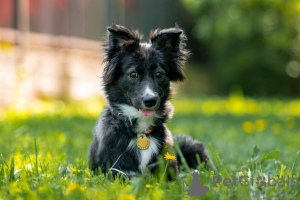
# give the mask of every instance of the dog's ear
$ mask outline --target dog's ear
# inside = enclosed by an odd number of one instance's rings
[[[116,48],[117,49],[124,45],[127,42],[131,40],[135,41],[136,39],[139,40],[139,38],[136,38],[134,34],[131,32],[125,27],[120,25],[113,24],[113,25],[107,28],[108,32],[108,48],[112,49]]]
[[[150,37],[153,48],[154,47],[158,49],[166,49],[169,51],[173,51],[175,52],[179,50],[180,46],[181,40],[185,39],[182,29],[176,28],[168,28],[170,29],[157,30],[153,33],[152,33]]]
[[[132,48],[137,47],[140,41],[140,36],[137,31],[133,32],[129,31],[126,27],[119,25],[114,24],[106,29],[108,30],[107,34],[107,41],[104,45],[105,49],[104,50],[106,53],[106,60],[104,61],[109,61],[119,52],[123,50]]]
[[[103,79],[105,84],[109,83],[113,80],[116,75],[116,71],[118,60],[118,56],[122,52],[126,50],[133,50],[138,47],[140,40],[141,37],[137,31],[136,32],[132,32],[130,31],[126,28],[120,25],[113,24],[113,25],[107,28],[107,41],[103,44],[104,48],[105,56],[104,62],[108,62],[107,63],[104,69]]]
[[[165,29],[158,31],[160,30],[155,30],[154,32],[150,34],[150,38],[152,45],[152,47],[162,52],[165,58],[166,64],[170,69],[169,74],[171,82],[172,81],[183,81],[185,78],[183,73],[182,68],[186,60],[189,55],[189,53],[185,48],[185,43],[186,37],[182,29],[176,27],[174,28]]]

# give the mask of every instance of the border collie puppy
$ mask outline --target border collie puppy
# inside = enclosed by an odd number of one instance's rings
[[[106,65],[103,73],[103,83],[106,96],[108,102],[97,123],[94,132],[94,138],[90,147],[90,154],[89,163],[91,170],[96,171],[99,167],[104,174],[111,170],[114,176],[119,173],[125,174],[128,176],[134,176],[143,173],[145,167],[150,168],[156,165],[158,161],[157,157],[160,155],[164,156],[167,152],[175,157],[176,153],[173,149],[173,136],[177,139],[181,151],[187,162],[190,167],[196,169],[197,165],[196,154],[200,156],[201,161],[206,163],[209,158],[201,143],[183,135],[173,135],[166,126],[167,119],[172,118],[173,108],[169,100],[171,91],[170,86],[171,82],[183,81],[185,77],[182,71],[182,68],[189,54],[185,47],[184,41],[186,40],[183,30],[178,27],[154,31],[150,35],[150,39],[149,43],[140,43],[142,36],[136,31],[130,31],[126,28],[122,26],[114,24],[108,28],[108,36],[107,41],[104,45],[105,59]],[[178,172],[177,161],[173,160],[171,167],[177,175]],[[180,164],[180,158],[176,156]]]

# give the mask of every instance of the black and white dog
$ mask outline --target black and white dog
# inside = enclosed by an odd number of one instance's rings
[[[163,153],[164,146],[173,146],[173,137],[176,137],[180,148],[189,166],[196,169],[197,165],[196,154],[199,154],[201,161],[206,163],[209,158],[201,143],[183,135],[173,135],[166,126],[167,119],[172,118],[173,108],[169,100],[171,91],[170,86],[171,82],[183,81],[185,77],[182,71],[182,68],[189,54],[185,47],[185,42],[186,38],[182,30],[178,27],[155,31],[150,34],[150,43],[144,43],[140,42],[142,36],[136,31],[130,31],[125,27],[118,25],[113,25],[108,28],[108,38],[104,46],[106,64],[103,76],[103,84],[108,104],[107,104],[98,121],[95,128],[93,141],[90,147],[90,168],[95,172],[99,167],[104,174],[110,169],[115,176],[118,173],[124,173],[129,176],[132,176],[143,173],[144,167],[154,166],[157,161],[157,157]],[[173,168],[176,174],[178,173],[177,162],[173,162]],[[144,141],[139,144],[140,137]],[[177,161],[181,162],[177,155]]]

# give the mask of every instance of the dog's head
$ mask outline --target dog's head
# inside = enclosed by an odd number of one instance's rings
[[[108,28],[108,35],[107,42],[104,44],[105,58],[106,65],[104,70],[103,81],[105,91],[109,102],[112,106],[125,105],[133,107],[143,116],[150,116],[160,109],[168,99],[170,94],[170,81],[184,81],[184,76],[182,69],[185,61],[189,53],[184,49],[185,45],[184,41],[186,38],[183,32],[180,28],[173,28],[153,31],[150,35],[150,39],[149,43],[140,43],[142,36],[136,31],[130,31],[125,27],[118,25],[113,25]]]

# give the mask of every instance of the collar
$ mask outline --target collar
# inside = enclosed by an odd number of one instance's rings
[[[148,131],[144,132],[135,132],[138,134],[150,134],[152,132],[153,128],[150,128]]]

